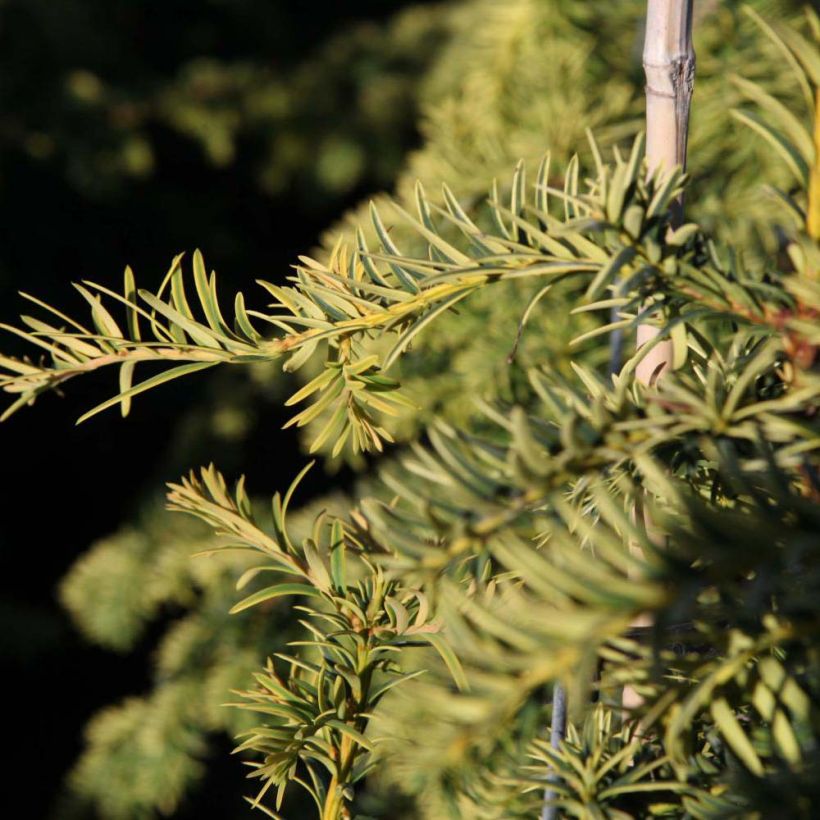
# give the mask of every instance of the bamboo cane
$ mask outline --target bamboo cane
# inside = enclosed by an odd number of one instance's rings
[[[646,80],[646,153],[648,173],[661,173],[686,164],[689,115],[695,75],[695,56],[692,40],[693,0],[648,0],[643,58],[643,64]],[[670,340],[663,340],[649,350],[636,369],[636,379],[647,385],[655,383],[671,365],[673,349]],[[645,324],[638,326],[636,342],[639,349],[657,336],[661,330],[654,325]],[[643,700],[632,687],[628,686],[623,689],[622,704],[626,712],[640,705]],[[662,544],[665,537],[656,528],[648,515],[643,512],[643,523],[648,537],[655,543]],[[673,227],[683,222],[683,198],[673,204],[671,216]],[[639,627],[650,625],[647,617],[639,617],[632,625]],[[640,554],[640,548],[633,544],[633,552]]]
[[[677,166],[685,167],[686,161],[689,116],[695,73],[695,55],[692,43],[693,0],[648,0],[643,58],[643,64],[646,80],[646,156],[649,173],[668,171]],[[670,366],[672,359],[672,343],[666,340],[657,344],[643,359],[636,370],[636,376],[643,384],[648,384]],[[651,325],[640,325],[637,332],[637,346],[641,347],[656,336],[660,330]],[[673,224],[681,224],[683,217],[683,200],[673,205]]]
[[[814,131],[815,161],[810,172],[809,190],[806,225],[808,234],[813,238],[820,240],[820,87],[816,92],[815,120]],[[819,272],[815,272],[812,276],[817,276]]]
[[[646,80],[646,155],[649,174],[666,171],[686,164],[689,115],[694,83],[695,55],[692,40],[693,0],[647,0],[646,29],[643,56],[643,64]],[[665,340],[656,344],[642,360],[636,369],[636,378],[645,385],[653,384],[672,363],[672,342]],[[561,684],[556,684],[553,697],[552,748],[559,748],[564,735],[566,722],[566,694]],[[556,795],[549,784],[545,791],[541,820],[552,820],[557,817],[557,807],[551,804]],[[661,332],[653,325],[643,324],[638,327],[636,342],[638,348],[648,343]],[[631,686],[623,689],[622,704],[626,711],[640,705],[643,700]],[[644,525],[649,536],[656,543],[664,539],[647,515],[643,515]],[[679,225],[683,219],[683,199],[673,204],[672,225]],[[620,357],[620,339],[612,347],[610,372],[617,371],[617,361]],[[647,618],[638,618],[633,626],[648,626]],[[633,549],[640,552],[636,544]]]

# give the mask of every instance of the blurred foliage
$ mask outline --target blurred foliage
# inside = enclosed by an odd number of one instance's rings
[[[33,156],[63,163],[73,183],[101,196],[124,175],[152,173],[153,129],[159,124],[192,140],[212,163],[228,165],[250,154],[257,184],[272,194],[295,186],[299,196],[330,198],[393,180],[420,110],[423,143],[395,176],[396,201],[406,209],[448,207],[452,219],[464,207],[482,230],[505,244],[496,222],[506,222],[510,185],[502,183],[493,209],[481,204],[494,179],[507,180],[517,160],[525,160],[514,180],[534,179],[545,147],[553,152],[548,182],[558,185],[573,151],[582,150],[579,177],[596,171],[583,135],[591,125],[601,146],[624,141],[641,127],[643,77],[639,66],[641,1],[619,3],[518,0],[502,4],[477,0],[408,10],[383,26],[363,25],[336,36],[292,71],[234,61],[216,45],[177,63],[169,77],[136,90],[88,60],[61,76],[44,111],[23,127],[5,122],[0,134]],[[133,647],[146,624],[170,605],[185,610],[159,644],[154,691],[104,711],[92,721],[73,783],[108,817],[139,817],[170,812],[204,772],[201,760],[208,733],[248,728],[240,713],[218,708],[228,689],[249,683],[248,671],[299,629],[285,604],[228,617],[236,576],[248,565],[223,553],[188,563],[188,554],[213,545],[211,538],[150,508],[144,519],[97,545],[79,561],[63,585],[62,598],[90,639],[122,651]],[[394,787],[420,800],[407,816],[531,816],[541,799],[537,790],[521,793],[520,762],[529,744],[539,783],[550,765],[565,773],[566,798],[609,803],[605,790],[619,787],[615,768],[605,767],[598,793],[575,794],[571,771],[623,758],[631,741],[600,707],[572,735],[557,759],[537,738],[545,722],[544,688],[580,664],[579,679],[592,663],[589,651],[527,683],[497,673],[523,664],[508,648],[554,657],[557,637],[547,628],[528,644],[494,619],[492,594],[473,609],[461,590],[449,590],[470,614],[444,611],[458,650],[469,663],[474,694],[458,698],[434,678],[407,688],[407,703],[381,715],[394,742],[392,769],[370,779],[379,786],[357,797],[370,816],[389,816]],[[416,456],[387,469],[382,485],[367,477],[355,494],[416,499],[418,510],[402,528],[370,509],[370,528],[383,527],[385,552],[466,537],[448,517],[467,520],[490,501],[453,492],[470,469],[443,433],[423,432],[436,415],[499,443],[498,415],[476,409],[474,396],[548,416],[528,371],[547,361],[553,373],[577,380],[570,362],[601,370],[610,354],[602,345],[570,348],[572,337],[601,326],[593,315],[569,316],[578,289],[559,284],[546,300],[534,300],[542,283],[510,276],[507,282],[481,288],[437,320],[437,332],[420,333],[395,368],[415,409],[379,419],[383,432],[362,441],[423,439],[450,467],[444,467],[415,445]],[[707,236],[744,245],[748,262],[766,266],[783,248],[790,219],[773,214],[775,197],[760,194],[761,182],[788,191],[796,188],[787,163],[730,112],[735,107],[760,117],[761,87],[792,111],[802,106],[801,84],[783,66],[784,53],[736,3],[702,4],[697,25],[698,75],[690,148],[689,211]],[[347,226],[360,225],[367,246],[417,265],[446,256],[457,230],[444,222],[435,241],[377,197],[384,229],[359,207],[328,232],[314,260],[302,260],[298,286],[306,295],[325,271],[347,272],[337,239],[360,245]],[[607,633],[580,630],[563,638],[600,649],[612,668],[608,686],[622,686],[630,664],[648,680],[654,659],[637,645],[610,647],[628,618],[616,605],[606,610]],[[534,611],[548,626],[555,613],[543,599],[550,569],[533,564],[540,574],[505,593],[504,612],[516,629],[533,629]],[[730,803],[676,780],[681,764],[648,743],[644,753],[676,785],[662,798],[680,812],[675,794],[685,792],[692,816],[729,816]],[[732,752],[702,723],[697,765],[750,794],[760,785],[737,772]],[[664,582],[690,596],[699,583],[672,561],[658,569],[646,596]],[[762,1],[750,4],[765,16],[797,29],[799,3]],[[71,141],[75,111],[101,119],[99,146]],[[244,434],[244,409],[229,402],[203,425]],[[527,450],[544,432],[504,423],[515,438],[516,459],[528,469]],[[357,361],[384,362],[392,344],[382,336],[362,339]],[[520,545],[497,544],[492,558],[514,575]],[[305,445],[310,446],[333,414],[329,408],[307,419]],[[262,360],[254,366],[256,390],[272,390],[273,369]],[[719,562],[743,546],[741,526],[710,559]],[[303,384],[328,372],[316,356],[297,373]],[[800,789],[785,771],[766,780],[777,794]],[[675,518],[691,501],[665,489]],[[743,356],[727,365],[723,378],[742,380]],[[778,526],[799,542],[803,532],[787,514]],[[736,679],[732,694],[755,692],[756,679]],[[364,394],[380,374],[372,364],[363,370]],[[341,457],[361,469],[370,464],[348,449]],[[519,242],[538,244],[534,234],[511,226]],[[687,671],[694,681],[708,675],[689,657]],[[521,481],[505,476],[494,502]],[[345,502],[333,497],[324,503],[344,518]],[[414,553],[408,563],[436,590]],[[698,526],[716,526],[706,510],[697,509]],[[605,551],[611,532],[604,524],[596,537]],[[458,195],[449,204],[439,190],[444,182]],[[436,508],[443,488],[453,506]],[[378,615],[396,627],[396,609]],[[308,537],[293,521],[295,544]],[[330,429],[323,455],[339,440]],[[437,665],[427,656],[406,668]],[[532,299],[529,321],[515,322]],[[330,324],[338,318],[316,302]],[[263,40],[271,21],[254,34]],[[740,644],[715,650],[730,655]],[[611,527],[621,540],[624,524]]]
[[[275,194],[286,190],[327,203],[357,188],[389,184],[415,132],[416,86],[445,35],[445,24],[434,8],[421,6],[396,14],[389,22],[352,23],[338,30],[346,12],[314,15],[309,10],[247,0],[233,4],[176,2],[165,4],[161,13],[140,4],[85,2],[65,5],[7,0],[2,5],[4,82],[0,90],[0,138],[4,147],[20,150],[34,158],[60,164],[70,181],[87,195],[102,196],[123,184],[123,178],[152,175],[157,142],[163,130],[182,136],[216,168],[235,163],[237,151],[262,190]],[[310,54],[293,53],[307,37],[303,29],[321,27],[327,36]],[[357,3],[347,13],[360,15],[376,4]]]
[[[235,600],[235,578],[254,564],[245,553],[218,552],[192,560],[192,554],[219,546],[207,529],[188,520],[167,515],[160,504],[150,506],[131,528],[93,546],[77,563],[61,585],[60,598],[88,639],[119,652],[132,651],[144,637],[149,622],[170,610],[179,614],[171,621],[154,652],[154,689],[145,696],[133,697],[99,712],[86,727],[86,749],[70,778],[78,794],[92,798],[103,818],[147,817],[171,813],[187,792],[206,775],[207,736],[217,731],[234,735],[253,725],[245,713],[222,706],[233,690],[242,688],[259,664],[259,647],[277,645],[293,632],[284,605],[270,606],[235,615],[229,614]],[[291,523],[295,533],[311,526],[318,507],[308,504]],[[324,500],[323,506],[339,515],[348,507],[341,495]]]

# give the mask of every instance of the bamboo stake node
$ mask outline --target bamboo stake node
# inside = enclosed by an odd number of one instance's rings
[[[695,54],[692,42],[692,14],[693,0],[648,0],[643,61],[646,84],[647,159],[650,171],[669,170],[677,165],[685,167],[689,116],[695,76]]]

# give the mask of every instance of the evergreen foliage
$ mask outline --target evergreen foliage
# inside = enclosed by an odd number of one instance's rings
[[[323,819],[379,815],[378,796],[400,792],[414,801],[411,816],[508,818],[537,816],[549,774],[566,817],[810,815],[817,800],[818,680],[818,331],[820,251],[820,129],[818,115],[820,21],[813,12],[774,25],[749,12],[724,56],[716,46],[737,21],[734,8],[703,12],[702,78],[691,145],[695,179],[678,171],[647,179],[637,121],[637,71],[615,48],[634,39],[637,19],[608,4],[541,3],[473,3],[453,8],[454,30],[495,14],[504,19],[465,40],[456,35],[430,78],[425,147],[411,161],[394,198],[377,200],[360,230],[336,229],[324,251],[301,258],[289,283],[261,282],[272,303],[257,310],[237,294],[229,310],[200,254],[176,259],[157,290],[138,289],[128,269],[121,294],[86,282],[78,287],[92,314],[84,324],[30,296],[42,315],[7,329],[38,349],[29,359],[1,358],[10,413],[98,368],[118,370],[120,392],[82,417],[118,406],[124,415],[137,395],[170,380],[220,365],[286,369],[301,379],[288,401],[313,453],[361,464],[398,442],[346,500],[337,497],[294,518],[287,512],[299,479],[262,519],[240,479],[233,490],[212,466],[170,485],[169,505],[206,522],[215,535],[155,522],[93,549],[64,585],[64,599],[98,641],[124,650],[165,601],[191,608],[162,640],[156,692],[97,718],[76,778],[111,817],[170,810],[199,769],[203,733],[216,729],[238,731],[259,787],[252,802],[277,817],[286,791],[305,789]],[[673,372],[646,388],[633,378],[645,348],[609,374],[610,340],[651,317],[674,346]],[[559,681],[568,689],[573,725],[557,751],[545,741],[551,687]],[[746,67],[750,53],[760,56],[756,76],[732,81],[738,131],[713,114],[726,101],[726,62]],[[477,193],[518,148],[523,158],[506,185],[492,185],[485,205]],[[668,205],[685,190],[697,221],[671,230]],[[666,537],[663,549],[629,511],[644,503]],[[238,711],[214,712],[214,690],[243,688]],[[139,786],[126,782],[139,754],[157,770]],[[628,684],[644,699],[634,714],[623,714],[619,693]],[[600,129],[583,151],[566,123]],[[534,167],[534,155],[553,128],[555,151]],[[772,185],[781,208],[752,190],[763,177]],[[111,578],[112,597],[93,599],[100,577]],[[188,565],[180,558],[194,545],[210,554]],[[641,614],[653,627],[631,628]]]

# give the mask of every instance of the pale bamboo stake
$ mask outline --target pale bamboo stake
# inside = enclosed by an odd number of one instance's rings
[[[687,146],[689,114],[695,74],[695,55],[692,43],[693,0],[648,0],[643,60],[646,83],[646,155],[649,173],[673,169],[677,165],[685,167]],[[640,363],[636,370],[636,378],[647,385],[672,364],[672,344],[667,340],[657,344]],[[656,336],[660,330],[650,325],[640,325],[637,332],[637,347],[644,345]],[[683,201],[678,201],[673,208],[673,224],[681,224],[683,216]]]
[[[685,168],[687,147],[689,115],[695,75],[695,56],[692,39],[693,0],[647,0],[646,30],[643,55],[643,64],[646,80],[646,154],[649,173],[671,169],[678,165]],[[642,383],[648,385],[656,381],[671,364],[673,356],[672,343],[665,339],[648,352],[636,369],[636,378]],[[554,691],[554,708],[551,742],[552,747],[558,749],[563,738],[566,722],[566,694],[561,684],[556,684]],[[645,324],[638,327],[636,342],[638,348],[655,338],[660,331],[654,326]],[[548,784],[540,820],[552,820],[557,817],[557,807],[549,805],[555,794]],[[622,704],[626,711],[639,706],[643,700],[631,686],[623,689]],[[662,542],[663,536],[645,514],[644,523],[648,535],[655,542]],[[673,205],[672,225],[681,224],[683,217],[683,199]],[[610,371],[617,372],[620,355],[620,339],[612,348]],[[639,616],[633,626],[650,625],[647,618]],[[633,546],[634,550],[640,554],[640,547]]]
[[[820,87],[816,92],[814,135],[815,159],[810,174],[806,225],[808,235],[815,239],[820,239]],[[814,271],[811,275],[816,279],[820,271]]]
[[[649,173],[669,171],[676,166],[685,167],[686,161],[689,115],[695,75],[695,56],[692,40],[693,0],[648,0],[643,58],[643,64],[646,80],[646,154]],[[636,377],[642,384],[651,385],[672,365],[672,343],[666,339],[651,349],[636,368]],[[661,329],[644,323],[638,327],[636,343],[639,348],[657,336]],[[622,704],[626,711],[639,706],[643,700],[631,686],[623,689]],[[648,537],[655,543],[663,543],[663,536],[644,513],[644,523]],[[683,199],[674,203],[671,216],[673,227],[683,222]],[[638,617],[633,626],[648,626],[648,617]],[[641,554],[640,547],[633,546],[634,552]]]

